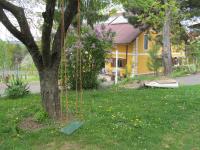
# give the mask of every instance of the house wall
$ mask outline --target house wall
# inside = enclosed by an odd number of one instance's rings
[[[138,68],[137,66],[138,70],[137,68],[137,74],[148,74],[152,72],[148,69],[147,65],[149,57],[148,54],[148,50],[152,48],[153,42],[149,40],[148,45],[148,49],[144,49],[144,36],[146,33],[144,32],[142,33],[138,36],[138,66],[137,64]]]
[[[117,49],[119,54],[118,57],[120,59],[126,59],[126,47],[128,46],[127,64],[126,66],[122,68],[118,68],[119,70],[120,76],[123,76],[127,74],[130,75],[134,73],[135,75],[148,74],[153,73],[148,69],[147,64],[149,60],[148,51],[150,49],[151,49],[155,42],[153,40],[149,40],[148,44],[148,48],[146,51],[144,48],[144,35],[147,33],[143,32],[138,37],[138,39],[128,44],[116,44],[114,48],[112,48],[112,54],[108,57],[112,58],[116,58],[116,49]],[[172,46],[172,57],[184,57],[184,51],[179,47],[181,46]],[[112,73],[113,75],[115,71],[115,67],[112,67],[111,62],[105,64],[105,68],[107,73],[111,75]],[[156,36],[154,33],[150,32],[150,35],[152,38]],[[136,41],[138,41],[138,46],[136,46]],[[136,47],[138,47],[138,51],[136,51]],[[161,55],[162,47],[161,49],[160,53]]]
[[[112,49],[112,54],[108,57],[112,58],[116,58],[116,48],[118,51],[118,58],[120,59],[124,59],[125,61],[127,56],[127,65],[124,67],[120,68],[119,66],[118,70],[119,69],[120,76],[123,76],[128,73],[129,74],[131,74],[132,68],[133,54],[132,56],[133,50],[133,43],[129,43],[131,44],[119,44],[115,46],[116,47]],[[112,67],[112,63],[110,62],[108,63],[106,63],[105,66],[106,72],[110,74],[114,74],[115,70],[115,67]],[[126,57],[126,51],[128,52]],[[126,50],[127,48],[128,45],[128,51]]]

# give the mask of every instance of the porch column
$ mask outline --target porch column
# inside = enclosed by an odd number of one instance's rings
[[[139,40],[137,36],[136,41],[136,45],[135,58],[135,75],[139,74],[138,73],[138,42]]]
[[[115,84],[119,83],[118,82],[118,49],[116,49],[116,63],[115,63],[116,65],[115,68],[116,66],[115,71]]]

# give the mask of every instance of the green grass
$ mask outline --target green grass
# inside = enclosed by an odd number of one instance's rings
[[[34,150],[43,149],[47,150],[64,149],[69,146],[71,149],[110,150],[126,150],[130,149],[137,150],[161,150],[165,149],[176,150],[196,150],[200,149],[200,86],[193,86],[189,87],[181,87],[178,89],[147,89],[133,90],[119,89],[118,91],[114,88],[104,90],[92,91],[85,91],[84,94],[84,107],[83,105],[85,125],[72,135],[68,136],[64,135],[59,132],[59,126],[48,119],[43,122],[47,127],[39,131],[29,132],[15,130],[17,125],[24,117],[32,116],[41,109],[40,97],[37,95],[31,95],[18,100],[0,99],[0,149],[4,150],[8,150],[12,149],[17,150]],[[74,113],[75,107],[75,93],[70,91],[70,111]]]
[[[39,76],[37,75],[33,75],[31,76],[30,74],[29,77],[28,75],[26,79],[23,79],[24,81],[29,83],[30,82],[39,81]]]
[[[27,75],[26,77],[24,76],[19,78],[23,80],[21,81],[23,81],[27,83],[35,82],[39,82],[39,76],[37,75]],[[0,79],[0,83],[4,83],[6,82],[2,79]],[[11,77],[11,79],[12,79],[12,78]]]

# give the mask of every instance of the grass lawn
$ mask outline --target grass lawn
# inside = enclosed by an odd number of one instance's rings
[[[165,149],[176,150],[196,150],[200,149],[200,86],[193,86],[189,87],[182,87],[178,89],[149,89],[133,90],[119,89],[116,93],[115,89],[109,89],[94,91],[84,91],[84,113],[85,125],[71,136],[66,136],[59,132],[59,125],[56,124],[49,120],[42,121],[46,128],[38,130],[40,131],[28,132],[18,130],[17,126],[21,120],[27,117],[32,116],[41,109],[40,97],[37,95],[32,95],[19,99],[14,100],[6,99],[0,99],[0,150],[8,150],[12,149],[17,150],[38,150],[42,149],[47,150],[53,150],[57,149],[66,150],[72,149],[107,150],[126,150],[130,149],[137,150],[161,150]],[[75,92],[70,92],[70,107],[72,112],[74,112],[75,96]]]

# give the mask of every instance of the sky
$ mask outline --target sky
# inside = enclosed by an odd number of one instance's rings
[[[10,1],[18,6],[23,7],[25,9],[25,13],[30,27],[31,29],[31,31],[35,38],[37,38],[41,36],[41,34],[39,30],[38,29],[42,24],[42,20],[41,13],[45,10],[45,6],[40,3],[38,3],[38,0],[10,0]],[[0,39],[6,41],[18,41],[4,26],[0,21]],[[15,22],[17,22],[15,18],[13,17],[11,13],[7,12],[6,13],[6,14],[10,20],[15,26],[20,26]]]
[[[26,13],[31,30],[32,33],[35,39],[39,39],[37,38],[41,37],[41,33],[39,29],[39,28],[42,24],[43,20],[41,16],[41,13],[44,12],[45,8],[45,5],[40,2],[37,2],[40,0],[9,0],[13,3],[24,8]],[[6,41],[19,41],[3,26],[0,22],[0,39]],[[127,18],[126,20],[123,16],[119,16],[114,22],[111,23],[128,23]],[[191,21],[183,21],[182,24],[189,25],[199,22],[200,24],[200,18],[195,18]],[[119,11],[116,13],[121,13],[125,11],[121,5],[112,5],[112,6],[107,9],[111,9],[115,8]],[[16,21],[12,15],[7,12],[6,13],[9,17],[12,23],[16,25]],[[106,21],[105,22],[105,23],[109,23],[116,18],[116,16],[112,16]],[[107,13],[110,10],[106,10]],[[19,2],[16,2],[17,1]]]
[[[42,25],[43,18],[42,20],[41,13],[45,11],[45,6],[41,0],[9,0],[13,3],[19,6],[24,8],[27,15],[26,17],[30,19],[28,20],[31,30],[32,33],[35,39],[38,39],[40,36],[41,38],[41,31],[37,29]],[[0,24],[0,39],[6,41],[18,41],[2,24],[1,22]],[[114,5],[110,4],[112,5],[106,9],[105,12],[109,12],[110,10],[114,8],[119,11],[116,13],[120,13],[124,12],[122,5]],[[117,23],[128,22],[125,18],[121,17],[120,17],[114,22]],[[12,23],[16,25],[16,21],[12,15],[8,13],[7,13]],[[116,17],[111,17],[105,22],[107,23],[114,19]],[[40,1],[40,3],[37,2]],[[39,23],[39,27],[38,25]]]

